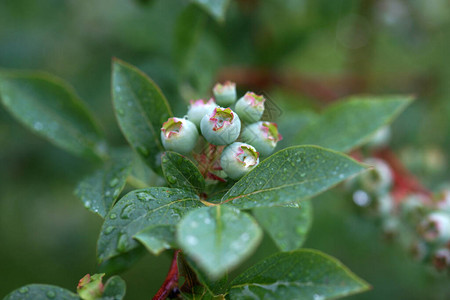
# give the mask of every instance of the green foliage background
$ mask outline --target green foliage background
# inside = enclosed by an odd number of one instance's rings
[[[402,154],[417,155],[411,160],[405,155],[405,162],[428,187],[437,188],[449,175],[447,161],[433,169],[426,164],[426,151],[435,150],[444,156],[450,152],[450,63],[447,56],[450,39],[450,5],[445,0],[425,1],[373,1],[251,0],[243,1],[231,0],[224,20],[220,22],[208,15],[205,10],[185,0],[156,0],[145,3],[119,0],[77,1],[45,0],[6,0],[0,2],[0,69],[40,69],[55,74],[72,83],[80,96],[94,112],[102,125],[108,139],[119,145],[126,144],[114,119],[110,94],[111,57],[118,57],[137,66],[151,76],[162,89],[177,115],[182,114],[189,99],[206,94],[226,67],[242,68],[268,72],[278,79],[263,88],[282,110],[280,119],[287,120],[306,110],[317,111],[325,106],[323,93],[311,92],[311,84],[325,87],[339,96],[356,93],[406,93],[418,95],[418,99],[394,124],[393,147]],[[0,297],[20,286],[33,282],[54,284],[73,290],[81,276],[95,271],[95,242],[100,231],[101,219],[87,211],[72,192],[79,179],[93,171],[96,166],[60,150],[32,134],[14,120],[1,108],[0,113]],[[444,299],[450,292],[447,278],[441,278],[415,262],[399,247],[385,242],[375,225],[355,215],[351,202],[334,192],[328,192],[313,202],[315,219],[305,246],[321,250],[339,259],[352,270],[374,286],[373,291],[352,297],[356,299]],[[162,282],[168,269],[170,258],[166,253],[156,257],[150,255],[123,276],[127,283],[127,300],[152,296]],[[266,238],[251,261],[257,261],[273,252],[276,247]],[[300,81],[287,85],[292,78]]]

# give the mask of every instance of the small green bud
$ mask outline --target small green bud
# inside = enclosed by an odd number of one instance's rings
[[[450,215],[446,213],[437,211],[429,214],[423,221],[419,224],[418,229],[419,234],[428,242],[447,242],[450,238]]]
[[[186,119],[173,117],[175,118],[169,118],[168,121],[164,122],[161,131],[161,140],[163,145],[166,150],[170,150],[181,153],[188,153],[192,151],[195,146],[197,142],[198,136],[198,131],[194,123]]]
[[[233,179],[238,179],[243,176],[249,172],[257,166],[259,162],[259,154],[253,146],[243,143],[235,142],[224,149],[221,155],[220,163],[222,168],[229,177]]]
[[[265,98],[252,92],[247,92],[244,96],[239,99],[236,103],[235,109],[237,113],[242,119],[244,121],[248,123],[253,123],[259,121],[263,115]]]
[[[227,107],[231,106],[235,102],[237,98],[236,91],[236,87],[235,83],[228,81],[223,84],[218,83],[214,86],[213,91],[214,96],[216,101],[220,106]]]
[[[278,141],[282,140],[282,137],[278,130],[277,124],[272,122],[260,121],[261,122],[254,123],[244,128],[241,137],[243,141],[254,146],[260,154],[262,156],[267,156],[271,154],[274,150],[278,142]]]
[[[206,101],[204,100],[201,99],[197,100],[192,100],[190,101],[190,105],[187,113],[189,121],[193,122],[197,127],[200,127],[200,123],[203,117],[208,114],[211,114],[212,112],[217,106],[213,99],[208,100],[210,101]]]
[[[205,139],[212,144],[217,145],[225,145],[230,144],[236,140],[239,136],[241,127],[241,122],[237,114],[229,108],[216,107],[211,114],[204,116],[201,121],[200,126],[201,132]]]

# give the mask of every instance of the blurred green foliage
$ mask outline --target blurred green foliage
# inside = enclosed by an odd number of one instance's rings
[[[281,110],[280,126],[291,130],[300,111],[307,118],[337,97],[355,93],[407,93],[417,95],[418,100],[394,123],[392,145],[415,174],[431,189],[438,188],[449,178],[450,128],[450,62],[447,55],[450,42],[450,4],[444,0],[423,1],[417,0],[318,1],[306,0],[231,0],[223,22],[218,22],[203,9],[185,0],[164,1],[100,0],[96,1],[78,0],[2,0],[0,4],[0,69],[40,69],[59,76],[72,83],[80,96],[94,112],[114,146],[126,143],[115,122],[110,96],[111,57],[119,57],[141,68],[161,87],[177,115],[184,111],[187,101],[200,95],[210,94],[211,85],[218,79],[235,79],[240,87],[266,93]],[[65,153],[30,133],[9,116],[2,107],[0,111],[0,262],[0,297],[27,283],[50,283],[74,290],[79,279],[87,273],[95,273],[95,242],[100,230],[101,219],[87,211],[73,193],[77,181],[94,170],[94,165]],[[359,299],[447,299],[450,292],[446,278],[438,276],[416,263],[402,250],[383,241],[375,226],[355,216],[347,200],[331,192],[314,201],[315,220],[305,246],[321,250],[339,259],[357,274],[374,286],[373,291],[353,297]],[[157,257],[149,255],[123,277],[128,283],[127,299],[150,298],[161,284],[169,267],[170,256],[163,254]],[[275,251],[274,245],[265,238],[263,245],[245,266]]]

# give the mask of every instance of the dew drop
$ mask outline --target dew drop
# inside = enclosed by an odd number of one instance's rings
[[[90,208],[91,206],[91,202],[89,201],[85,201],[84,205],[86,208]]]
[[[19,292],[22,294],[24,294],[28,292],[30,290],[26,287],[23,287],[19,289]]]
[[[117,244],[117,250],[120,252],[125,252],[127,250],[128,244],[128,239],[127,235],[123,234],[119,237]]]
[[[139,153],[145,157],[147,157],[149,155],[149,151],[146,147],[142,146],[138,146],[137,149]]]
[[[171,175],[167,177],[168,182],[171,184],[175,184],[177,182],[177,178],[174,176]]]
[[[117,178],[113,178],[109,183],[110,187],[114,187],[117,186],[118,182],[119,184],[119,179]]]
[[[120,189],[115,189],[113,195],[114,198],[118,197],[120,193]]]
[[[115,228],[114,226],[108,226],[105,230],[105,234],[107,235],[111,233]]]
[[[38,131],[42,130],[43,128],[43,124],[40,122],[36,122],[33,124],[33,128]]]
[[[117,218],[117,215],[114,213],[113,212],[110,216],[110,220],[111,219],[113,220]]]
[[[186,240],[188,244],[193,245],[197,245],[198,243],[198,239],[194,236],[189,235],[189,236],[186,237]]]
[[[129,219],[132,212],[134,208],[134,206],[133,204],[129,204],[125,206],[124,207],[121,212],[120,217],[120,218],[125,219]]]
[[[46,294],[48,298],[52,299],[55,298],[56,294],[54,291],[48,291]]]

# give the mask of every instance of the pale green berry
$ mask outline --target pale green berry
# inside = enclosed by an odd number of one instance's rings
[[[168,119],[168,121],[164,122],[161,131],[161,140],[163,145],[165,149],[185,154],[191,152],[195,146],[197,142],[198,136],[198,131],[194,123],[186,119],[182,118],[177,118],[173,117]]]
[[[261,156],[267,156],[271,154],[274,150],[277,144],[282,138],[282,137],[278,130],[277,124],[272,122],[261,121],[249,125],[244,128],[241,137],[243,141],[255,147]]]
[[[238,137],[240,133],[241,126],[241,122],[237,114],[229,108],[216,107],[211,114],[205,115],[202,119],[200,126],[201,132],[205,139],[212,144],[217,145],[226,145],[230,144],[235,141]]]
[[[429,214],[419,225],[418,230],[421,235],[426,241],[431,242],[447,242],[450,238],[450,216],[448,213],[442,212],[437,211]]]
[[[236,101],[237,97],[236,91],[236,87],[235,83],[228,81],[223,84],[218,83],[214,86],[213,91],[214,96],[216,101],[218,105],[225,107],[228,107],[232,105]]]
[[[447,248],[439,248],[432,256],[432,262],[435,268],[439,271],[443,271],[449,268],[450,266],[450,250]]]
[[[200,123],[203,117],[208,114],[211,114],[212,112],[217,106],[213,99],[208,100],[210,101],[206,101],[204,100],[201,99],[197,100],[192,100],[190,101],[190,105],[187,113],[189,121],[193,122],[197,127],[200,127]]]
[[[373,169],[367,171],[361,174],[359,178],[363,188],[368,191],[376,193],[381,194],[388,190],[392,184],[392,173],[390,168],[388,164],[381,159],[373,158],[369,158],[363,162],[373,167]]]
[[[265,98],[252,92],[248,92],[236,102],[235,110],[242,120],[248,123],[253,123],[259,121],[263,115]]]
[[[223,170],[230,178],[234,179],[238,179],[245,175],[257,166],[259,162],[259,154],[254,147],[248,144],[237,142],[235,142],[224,149],[221,155],[220,163]]]

